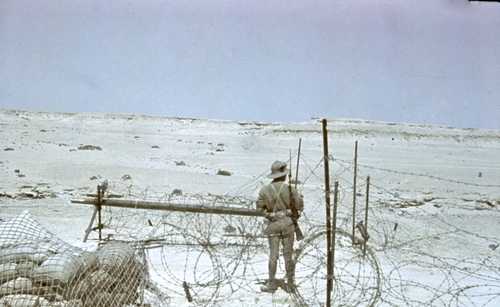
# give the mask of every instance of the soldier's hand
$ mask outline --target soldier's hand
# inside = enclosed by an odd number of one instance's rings
[[[265,217],[269,220],[271,221],[275,219],[275,213],[273,212],[269,212],[271,213],[266,213]]]

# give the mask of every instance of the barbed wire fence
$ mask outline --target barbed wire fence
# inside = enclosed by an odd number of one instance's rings
[[[403,196],[376,183],[371,182],[372,190],[369,212],[371,222],[369,226],[370,238],[367,256],[363,257],[360,247],[352,245],[352,233],[348,232],[353,217],[350,208],[353,186],[353,161],[329,157],[332,162],[333,178],[340,183],[339,206],[350,210],[339,210],[337,225],[338,244],[335,265],[334,301],[340,305],[372,306],[379,303],[395,306],[407,305],[418,306],[437,304],[451,306],[470,304],[493,306],[500,301],[500,276],[498,268],[498,256],[493,255],[486,259],[470,257],[442,256],[440,251],[429,252],[436,236],[465,236],[480,237],[489,243],[499,241],[493,236],[489,237],[465,230],[446,221],[444,215],[435,215],[428,221],[429,231],[423,230],[416,232],[397,216],[389,216],[382,210],[408,206],[426,216],[425,208],[411,197]],[[170,213],[154,214],[144,212],[141,218],[147,232],[148,242],[157,241],[161,253],[150,252],[151,274],[157,278],[167,294],[190,299],[200,306],[217,306],[240,298],[258,296],[255,284],[265,279],[267,255],[265,238],[261,237],[262,220],[244,217]],[[325,295],[326,257],[324,234],[323,201],[322,173],[323,159],[309,161],[301,157],[303,168],[302,192],[306,194],[307,208],[301,222],[305,227],[307,238],[299,245],[296,252],[298,293],[291,299],[295,304],[313,306],[322,304]],[[264,183],[265,171],[224,195],[187,195],[155,194],[148,190],[135,191],[131,186],[126,197],[179,202],[254,208],[252,196]],[[481,184],[446,178],[440,176],[394,170],[360,163],[358,167],[359,178],[357,183],[358,191],[362,191],[366,183],[365,176],[374,171],[405,177],[423,177],[433,180],[472,187],[497,188],[495,184]],[[140,225],[129,220],[138,218],[137,212],[120,209],[107,209],[105,215],[113,219],[106,222],[114,236],[134,234],[126,225]],[[363,210],[357,210],[355,221],[362,220]],[[135,230],[135,239],[139,240],[143,237]],[[443,229],[437,234],[431,233],[430,229]],[[425,279],[431,277],[435,281],[430,283]],[[414,272],[424,272],[419,276]]]
[[[444,214],[437,212],[429,213],[425,205],[411,196],[403,196],[380,183],[387,177],[416,177],[475,188],[496,189],[499,185],[474,183],[432,175],[395,170],[358,163],[357,197],[362,198],[367,176],[373,172],[378,172],[371,183],[368,231],[370,235],[366,257],[358,245],[353,245],[354,237],[350,230],[353,218],[358,221],[363,220],[363,205],[359,201],[359,209],[353,217],[351,209],[353,189],[353,161],[330,157],[333,179],[340,183],[337,229],[337,244],[335,262],[334,303],[343,306],[374,306],[378,304],[393,306],[426,306],[430,305],[459,306],[467,305],[496,306],[500,303],[500,272],[498,251],[492,250],[487,256],[455,255],[435,248],[436,240],[451,241],[460,238],[460,242],[466,242],[468,238],[499,246],[499,238],[466,229],[447,220]],[[259,295],[258,286],[267,277],[267,240],[261,235],[263,219],[246,217],[192,213],[165,212],[103,207],[104,241],[126,242],[135,248],[135,258],[142,264],[140,285],[134,293],[134,303],[146,303],[156,306],[176,305],[188,301],[197,306],[220,306],[226,304],[247,303],[258,306]],[[319,306],[323,304],[326,290],[326,252],[324,212],[324,193],[322,168],[324,159],[309,160],[301,156],[302,167],[300,188],[306,199],[306,210],[300,221],[306,236],[295,251],[297,292],[286,295],[284,302],[297,306]],[[110,183],[109,190],[116,192],[125,198],[210,206],[254,208],[254,195],[265,182],[266,170],[223,195],[203,194],[185,194],[175,191],[167,193],[122,182]],[[107,306],[121,306],[125,304],[117,299],[117,293],[96,296],[82,290],[89,297],[106,297]],[[0,289],[0,300],[13,299],[11,295],[26,295],[26,290],[2,291],[3,285]],[[426,229],[416,229],[411,220],[418,216],[425,218]],[[64,302],[41,295],[48,303]],[[410,216],[405,215],[401,208],[413,210]],[[279,269],[284,272],[283,263]]]

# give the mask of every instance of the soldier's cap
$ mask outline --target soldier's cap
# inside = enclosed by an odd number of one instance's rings
[[[287,175],[287,165],[285,162],[279,161],[275,161],[271,166],[271,173],[266,177],[273,179],[279,178]]]

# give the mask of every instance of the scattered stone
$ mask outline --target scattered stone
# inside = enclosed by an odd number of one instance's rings
[[[222,148],[218,148],[217,147],[216,152],[222,152],[225,150]]]
[[[33,190],[27,191],[22,191],[16,194],[15,198],[41,199],[50,198],[54,198],[58,196],[53,191],[47,190],[40,190],[36,188],[31,189]]]
[[[421,206],[425,204],[423,201],[417,200],[404,200],[400,202],[395,204],[395,207],[398,208],[403,208],[416,207]]]
[[[134,136],[134,139],[140,139],[140,137],[138,136]]]
[[[15,169],[14,172],[18,174],[20,173],[20,170],[19,169]]]
[[[496,244],[491,244],[490,243],[489,248],[494,251],[495,250],[498,248],[499,244],[498,243]]]
[[[5,150],[3,151],[14,151],[14,148],[8,147],[3,149]]]
[[[68,144],[64,143],[59,143],[58,145],[59,147],[63,147],[64,146],[65,147],[70,146]]]
[[[174,189],[171,193],[171,195],[178,196],[182,195],[183,193],[184,192],[180,189]]]
[[[222,146],[220,147],[224,146],[224,143],[218,143],[217,146]]]
[[[158,149],[161,148],[157,145],[154,145],[150,147],[154,149]]]
[[[439,204],[433,204],[433,206],[437,208],[441,208],[443,206]]]
[[[23,174],[18,174],[18,177],[23,178],[27,176]]]
[[[132,178],[130,175],[126,174],[124,175],[120,178],[124,181],[129,180],[133,179]]]
[[[69,149],[70,152],[75,152],[77,150],[75,149]]]
[[[481,204],[485,204],[489,206],[490,207],[495,207],[495,205],[492,201],[488,200],[476,200],[477,203]]]
[[[92,176],[88,179],[93,180],[97,180],[98,178],[98,176]]]
[[[42,129],[39,131],[43,133],[48,132],[47,130],[43,129]]]
[[[232,173],[226,170],[219,169],[217,173],[217,175],[226,176],[231,176],[232,174]]]
[[[178,166],[184,166],[187,164],[183,161],[174,161],[177,167]]]
[[[478,172],[478,177],[481,178],[482,176],[482,172]]]
[[[93,145],[80,145],[78,148],[78,150],[96,150],[100,151],[103,149],[99,146]]]
[[[15,197],[13,195],[6,192],[0,192],[0,198],[3,197],[7,198],[11,198],[11,199]]]
[[[410,214],[408,212],[404,211],[402,211],[402,210],[397,213],[399,216],[407,216]]]

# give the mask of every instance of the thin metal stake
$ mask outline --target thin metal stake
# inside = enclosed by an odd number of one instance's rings
[[[358,150],[358,142],[356,139],[355,143],[354,158],[354,168],[353,189],[353,202],[352,223],[352,243],[354,246],[355,242],[355,228],[356,212],[357,182],[357,170]]]
[[[97,202],[98,220],[98,233],[99,241],[103,240],[102,239],[102,226],[101,213],[102,205],[101,207],[102,201],[102,190],[100,185],[98,185],[97,188]]]
[[[365,212],[364,227],[365,225],[366,234],[368,234],[368,216],[369,198],[370,180],[370,176],[368,176],[366,180],[366,197]],[[368,237],[369,236],[367,236],[364,241],[363,248],[363,256],[367,255],[366,254],[366,248]]]
[[[323,156],[325,179],[325,195],[326,223],[326,236],[327,248],[326,252],[327,256],[327,280],[326,307],[331,307],[331,294],[333,286],[332,273],[331,245],[331,211],[330,188],[329,159],[328,148],[327,119],[322,119],[323,144],[324,158]]]
[[[334,186],[334,200],[333,215],[332,236],[332,250],[331,254],[332,262],[332,277],[335,278],[334,273],[335,257],[336,237],[337,214],[338,202],[338,193],[339,185],[338,181],[335,181]]]

